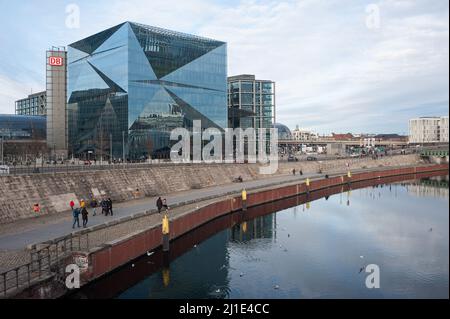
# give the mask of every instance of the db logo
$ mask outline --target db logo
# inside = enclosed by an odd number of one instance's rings
[[[49,65],[52,66],[63,66],[63,58],[61,57],[49,57]]]

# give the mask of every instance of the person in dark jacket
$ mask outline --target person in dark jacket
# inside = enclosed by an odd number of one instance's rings
[[[113,215],[113,211],[112,202],[111,198],[108,198],[107,202],[108,210],[108,214],[110,213],[112,217]]]
[[[73,214],[73,224],[72,228],[75,229],[75,225],[77,224],[78,228],[80,228],[80,224],[79,219],[80,209],[78,208],[74,208],[72,212]]]
[[[158,211],[158,213],[162,213],[161,212],[163,206],[163,202],[160,196],[157,200],[156,204]]]
[[[87,227],[88,219],[88,212],[86,208],[87,207],[85,207],[81,209],[82,218],[83,222],[83,228],[86,228]]]
[[[102,215],[108,216],[107,215],[108,212],[107,207],[107,201],[104,199],[102,199],[101,203],[102,211]]]

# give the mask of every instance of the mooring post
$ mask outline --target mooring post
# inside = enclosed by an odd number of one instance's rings
[[[170,235],[169,228],[169,219],[167,215],[166,214],[163,218],[162,222],[162,226],[163,244],[163,252],[168,252],[170,249],[170,238],[169,233]]]
[[[309,197],[310,189],[310,180],[308,177],[306,180],[306,192]]]
[[[352,176],[351,171],[348,171],[347,175],[348,179],[348,185],[350,188],[351,180]]]
[[[242,209],[243,211],[247,211],[247,192],[244,188],[242,191]]]

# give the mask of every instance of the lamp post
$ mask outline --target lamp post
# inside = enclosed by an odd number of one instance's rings
[[[122,158],[124,168],[125,166],[125,131],[122,132],[123,151]]]
[[[110,164],[112,164],[113,151],[112,148],[112,133],[110,133],[110,162],[109,160]]]

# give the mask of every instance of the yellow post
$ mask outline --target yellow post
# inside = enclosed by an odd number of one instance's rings
[[[351,178],[352,176],[351,172],[349,170],[347,174],[348,178]]]
[[[247,211],[247,191],[244,189],[243,188],[242,195],[242,207],[243,211]]]
[[[166,214],[163,218],[162,223],[163,245],[163,250],[164,252],[168,252],[170,248],[170,244],[169,227],[169,219],[167,215]]]
[[[164,287],[167,287],[170,283],[170,270],[168,268],[164,268],[162,271],[163,281]]]
[[[310,184],[310,180],[308,177],[306,180],[306,186],[308,186],[309,188]]]
[[[163,218],[162,225],[162,231],[163,235],[169,234],[169,220],[167,215],[166,214]]]
[[[245,234],[247,231],[247,222],[244,222],[242,225],[242,230]]]

